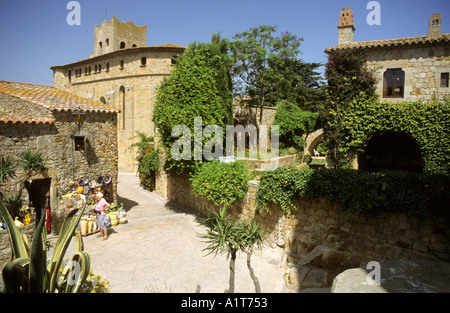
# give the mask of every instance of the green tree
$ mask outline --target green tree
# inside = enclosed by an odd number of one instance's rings
[[[234,60],[232,71],[235,85],[234,90],[235,96],[242,97],[250,97],[255,105],[260,106],[260,121],[262,118],[264,106],[275,106],[279,100],[287,100],[295,103],[303,109],[317,109],[317,104],[325,99],[325,93],[317,71],[320,64],[316,63],[306,63],[298,58],[300,44],[303,39],[287,31],[281,32],[280,36],[275,36],[276,26],[261,25],[240,33],[235,34],[230,45],[230,53]]]
[[[323,107],[327,99],[326,90],[326,85],[317,69],[323,65],[320,63],[309,63],[305,62],[300,59],[287,59],[283,62],[280,62],[274,66],[277,71],[284,74],[285,80],[272,94],[268,95],[269,101],[267,102],[274,103],[284,100],[294,103],[301,109],[305,111],[319,112]]]
[[[193,165],[193,149],[191,149],[191,155],[186,159],[175,161],[171,154],[171,148],[178,138],[170,136],[175,126],[182,125],[189,127],[191,136],[191,148],[194,143],[194,120],[197,116],[202,118],[203,125],[218,125],[225,133],[226,125],[231,124],[232,118],[232,98],[230,73],[231,65],[230,58],[227,53],[227,41],[218,35],[213,35],[211,43],[192,43],[178,61],[174,70],[169,77],[164,80],[158,91],[157,99],[154,110],[154,121],[160,131],[162,143],[166,152],[167,160],[165,166],[167,170],[175,170],[179,172]]]
[[[316,128],[317,129],[319,113],[305,111],[301,110],[298,106],[291,102],[285,100],[280,102],[276,105],[278,109],[273,124],[275,125],[279,125],[279,129],[280,141],[287,145],[291,146],[293,145],[299,150],[303,150],[304,144],[303,134],[311,132]]]

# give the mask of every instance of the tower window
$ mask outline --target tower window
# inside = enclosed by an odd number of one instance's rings
[[[123,69],[124,67],[124,62],[122,59],[120,62],[120,69]]]
[[[121,42],[120,45],[120,49],[125,49],[125,45],[126,47],[125,42]]]
[[[405,75],[403,70],[399,69],[389,69],[384,73],[383,86],[383,98],[404,98],[404,83]]]
[[[106,71],[109,71],[109,67],[110,67],[109,63],[106,63]]]
[[[106,38],[105,42],[107,47],[108,45],[109,47],[109,38]]]
[[[142,57],[141,60],[141,66],[146,66],[146,57]]]
[[[441,73],[440,80],[440,87],[449,87],[449,72],[445,72],[447,73]]]

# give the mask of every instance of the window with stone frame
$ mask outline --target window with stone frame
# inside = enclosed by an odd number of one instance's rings
[[[440,76],[440,87],[444,87],[445,88],[449,87],[449,72],[444,72],[446,73],[441,73]]]
[[[383,81],[383,98],[404,98],[404,88],[405,74],[402,69],[388,69],[384,72]]]

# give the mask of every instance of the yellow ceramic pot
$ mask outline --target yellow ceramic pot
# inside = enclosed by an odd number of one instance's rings
[[[88,228],[88,221],[84,218],[82,218],[80,222],[81,232],[82,235],[85,236],[87,232]]]

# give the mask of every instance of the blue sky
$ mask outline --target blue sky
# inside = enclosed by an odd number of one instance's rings
[[[94,49],[94,25],[115,16],[121,21],[132,21],[137,25],[147,25],[147,45],[173,43],[186,46],[193,41],[208,42],[214,33],[221,32],[223,37],[231,38],[234,34],[262,24],[277,25],[279,32],[288,31],[304,38],[300,49],[302,53],[301,58],[308,62],[327,62],[323,50],[337,44],[337,27],[340,9],[344,6],[350,6],[354,14],[356,31],[355,41],[384,39],[426,35],[430,15],[438,11],[442,16],[442,31],[450,34],[450,0],[378,0],[381,10],[381,25],[369,26],[365,19],[371,11],[366,8],[370,0],[223,0],[116,0],[79,0],[81,17],[81,25],[67,25],[66,18],[71,11],[65,8],[70,0],[0,0],[0,80],[5,80],[48,85],[53,85],[51,66],[65,64],[88,58]]]

